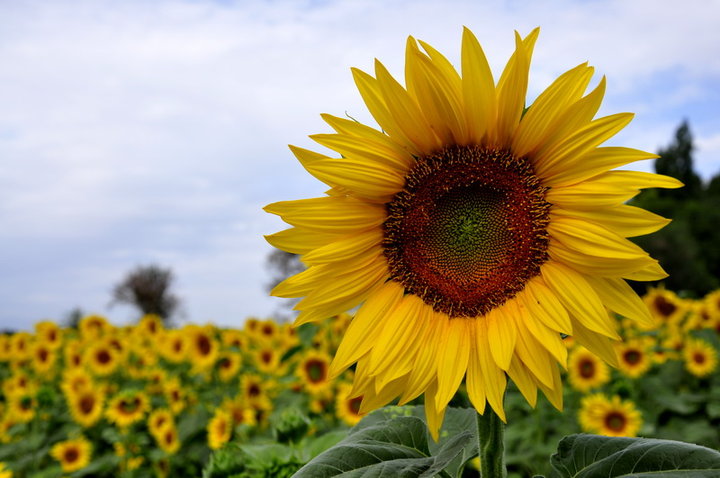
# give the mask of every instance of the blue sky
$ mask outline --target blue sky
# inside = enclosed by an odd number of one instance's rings
[[[130,308],[108,308],[111,287],[132,267],[155,262],[172,268],[177,276],[176,292],[184,299],[186,320],[238,326],[248,316],[267,317],[280,307],[280,299],[268,298],[263,287],[269,280],[264,261],[270,249],[262,237],[284,227],[280,220],[261,211],[266,203],[319,195],[325,188],[304,172],[287,149],[287,143],[317,149],[306,135],[329,131],[318,115],[325,112],[371,122],[351,79],[350,66],[370,70],[375,56],[401,77],[405,40],[409,34],[429,42],[458,64],[462,25],[470,27],[481,41],[495,72],[499,72],[513,48],[513,29],[525,34],[538,24],[542,29],[533,60],[529,91],[530,100],[560,73],[586,60],[596,67],[595,83],[605,74],[609,83],[601,114],[633,110],[636,120],[611,142],[653,151],[667,144],[680,121],[688,118],[698,146],[696,167],[706,179],[720,171],[720,35],[720,2],[697,2],[695,9],[675,2],[637,1],[350,1],[296,2],[158,0],[94,1],[0,2],[0,285],[0,327],[29,328],[37,319],[58,319],[76,306],[123,323],[134,315]]]

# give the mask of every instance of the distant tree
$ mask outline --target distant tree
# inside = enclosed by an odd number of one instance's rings
[[[143,314],[155,314],[167,321],[179,310],[180,300],[170,289],[175,279],[171,269],[161,267],[157,265],[137,266],[128,273],[123,280],[114,287],[112,294],[113,298],[110,304],[123,303],[136,307]]]
[[[86,315],[80,307],[76,307],[66,313],[62,321],[65,326],[71,328],[77,328],[79,323],[82,318]]]
[[[693,139],[687,121],[683,121],[676,131],[674,140],[667,148],[662,149],[658,152],[659,158],[655,160],[655,169],[658,174],[668,175],[678,179],[685,184],[684,188],[669,190],[661,190],[660,195],[671,197],[675,199],[685,199],[698,197],[702,191],[702,183],[698,174],[694,171],[692,154],[694,150]]]

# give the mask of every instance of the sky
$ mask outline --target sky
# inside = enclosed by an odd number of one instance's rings
[[[563,72],[587,60],[596,68],[592,86],[605,74],[608,88],[600,115],[629,111],[636,113],[635,121],[608,143],[655,151],[668,144],[681,120],[688,120],[696,143],[696,168],[705,180],[720,172],[720,1],[659,2],[655,0],[447,1],[373,1],[369,0],[271,1],[128,0],[120,1],[33,0],[0,4],[0,328],[29,329],[40,319],[60,320],[72,309],[101,314],[120,324],[137,316],[131,307],[110,304],[112,287],[137,265],[157,264],[172,269],[176,277],[174,292],[184,300],[182,322],[212,322],[222,326],[241,326],[246,317],[270,317],[282,308],[282,299],[268,297],[266,286],[270,279],[266,261],[271,249],[262,236],[286,228],[281,220],[262,211],[266,203],[321,195],[325,186],[307,174],[289,152],[288,143],[320,151],[307,135],[330,132],[319,113],[347,115],[374,126],[353,83],[350,66],[371,72],[374,59],[378,58],[400,79],[407,36],[426,40],[458,66],[463,25],[472,29],[480,41],[497,76],[512,52],[514,29],[524,35],[541,26],[530,73],[529,102]],[[651,161],[635,167],[651,171]]]

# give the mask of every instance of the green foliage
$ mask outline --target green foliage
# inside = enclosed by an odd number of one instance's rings
[[[413,414],[423,411],[421,407],[389,407],[372,414],[357,425],[347,438],[309,462],[295,476],[299,478],[313,478],[362,476],[367,478],[384,476],[409,477],[455,476],[465,462],[476,454],[476,439],[471,429],[475,423],[474,416],[468,421],[469,413],[475,411],[448,409],[451,433],[446,427],[439,442],[432,449],[429,443],[427,429],[423,420]]]
[[[551,461],[553,471],[550,478],[588,478],[599,477],[610,478],[621,477],[628,478],[635,477],[694,478],[708,478],[720,476],[720,452],[696,445],[677,441],[637,438],[606,437],[593,435],[580,434],[566,437],[560,442],[557,453],[552,456]]]

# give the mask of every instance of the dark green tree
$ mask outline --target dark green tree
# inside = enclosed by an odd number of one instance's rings
[[[178,310],[180,305],[180,299],[170,290],[175,279],[172,270],[155,265],[137,267],[128,273],[123,280],[114,287],[112,294],[113,298],[110,304],[122,303],[136,307],[142,314],[154,314],[160,316],[164,321],[168,321]]]
[[[676,131],[674,140],[666,149],[661,149],[657,154],[661,157],[655,160],[655,169],[657,173],[674,177],[683,182],[685,186],[679,189],[665,190],[660,190],[660,195],[679,200],[699,197],[702,192],[702,183],[700,177],[694,170],[693,159],[692,155],[694,150],[693,139],[687,121],[683,121]]]

